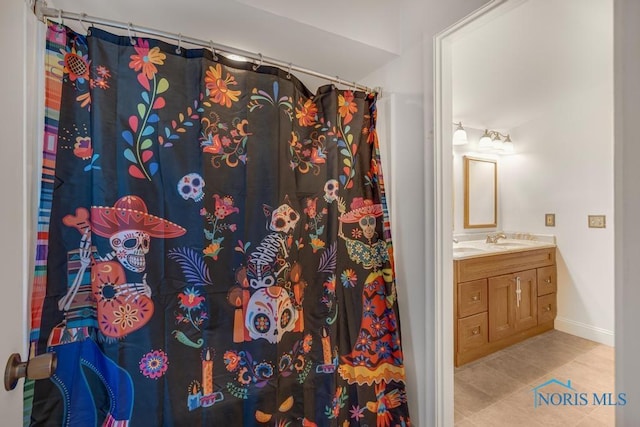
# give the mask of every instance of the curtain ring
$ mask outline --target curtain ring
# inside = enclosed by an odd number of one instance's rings
[[[357,85],[355,81],[353,83],[352,92],[356,92],[357,88]]]
[[[136,41],[132,36],[132,32],[131,32],[133,23],[129,22],[127,28],[128,35],[131,45],[136,45]]]
[[[65,26],[64,25],[63,11],[62,9],[58,9],[58,25],[61,27]]]
[[[79,23],[86,33],[87,33],[90,31],[85,27],[84,22],[83,22],[87,15],[85,14],[87,13],[82,13],[80,14]]]
[[[291,61],[288,65],[288,69],[286,77],[287,79],[291,79],[291,72],[292,68],[292,64]]]
[[[209,41],[210,45],[210,48],[212,52],[213,58],[214,61],[218,61],[219,58],[218,57],[215,50],[214,45],[212,40]]]
[[[259,55],[260,58],[259,63],[255,65],[252,67],[254,71],[257,71],[263,64],[263,56],[260,52]]]
[[[176,54],[181,54],[182,52],[181,45],[182,39],[182,35],[180,32],[178,35],[178,43],[177,47],[175,51]]]

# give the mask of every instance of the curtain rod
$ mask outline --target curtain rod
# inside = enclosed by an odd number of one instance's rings
[[[256,64],[261,65],[265,64],[272,65],[291,71],[299,72],[369,93],[376,93],[380,99],[382,92],[380,87],[371,88],[361,84],[340,79],[338,76],[332,76],[269,57],[264,56],[260,53],[255,53],[195,38],[142,26],[87,15],[83,13],[75,13],[48,7],[42,0],[36,0],[33,4],[34,11],[38,19],[44,23],[45,17],[71,20],[116,28],[134,32],[138,32],[173,40],[184,43],[211,49],[219,52],[238,55],[254,60]]]

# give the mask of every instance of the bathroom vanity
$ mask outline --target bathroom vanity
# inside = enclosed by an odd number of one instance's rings
[[[459,366],[553,328],[557,310],[556,301],[557,280],[555,244],[530,240],[506,239],[495,243],[487,243],[480,241],[467,241],[454,245],[454,344],[455,366]]]

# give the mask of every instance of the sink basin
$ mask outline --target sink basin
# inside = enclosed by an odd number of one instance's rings
[[[517,242],[498,242],[494,244],[494,245],[502,247],[521,247],[530,246],[525,243]]]
[[[469,253],[478,253],[483,252],[483,250],[478,248],[472,247],[455,247],[453,250],[454,254]]]

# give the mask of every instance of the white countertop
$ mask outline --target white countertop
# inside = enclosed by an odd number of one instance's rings
[[[457,260],[495,255],[500,254],[526,251],[530,250],[556,247],[555,243],[549,239],[539,240],[535,240],[531,237],[524,239],[515,239],[513,238],[501,239],[496,243],[488,243],[484,240],[463,240],[453,244],[453,259]]]

